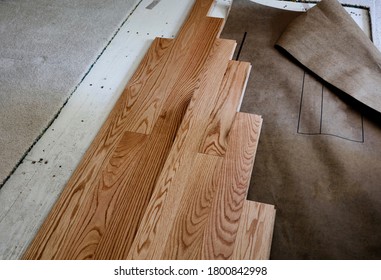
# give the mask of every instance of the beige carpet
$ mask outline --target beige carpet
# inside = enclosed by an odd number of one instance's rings
[[[53,120],[60,109],[115,33],[128,16],[129,11],[139,1],[107,0],[87,0],[83,1],[61,0],[37,0],[33,1],[21,0],[14,1],[6,0],[0,2],[0,155],[0,187],[34,142]]]

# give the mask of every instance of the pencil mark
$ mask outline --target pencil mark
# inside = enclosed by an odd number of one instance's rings
[[[303,135],[320,135],[331,136],[358,143],[364,143],[364,126],[362,114],[352,108],[348,105],[329,89],[319,80],[308,73],[304,72],[301,93],[297,129],[297,133]]]

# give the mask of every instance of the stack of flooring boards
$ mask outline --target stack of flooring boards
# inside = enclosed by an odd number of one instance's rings
[[[231,60],[236,45],[235,41],[217,38],[224,24],[223,19],[206,17],[213,0],[197,0],[176,39],[156,38],[103,126],[96,137],[33,241],[23,256],[24,259],[264,259],[269,258],[275,215],[274,206],[246,200],[247,193],[255,156],[262,120],[260,116],[237,112],[251,67],[249,63]]]

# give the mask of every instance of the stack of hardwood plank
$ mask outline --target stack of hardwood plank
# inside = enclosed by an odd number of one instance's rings
[[[250,179],[262,121],[260,116],[237,112],[251,67],[249,63],[230,60],[236,45],[234,41],[217,38],[224,24],[223,19],[206,17],[213,0],[197,0],[176,39],[156,38],[108,118],[90,147],[33,241],[24,255],[24,259],[265,259],[269,257],[275,214],[274,206],[245,200]]]

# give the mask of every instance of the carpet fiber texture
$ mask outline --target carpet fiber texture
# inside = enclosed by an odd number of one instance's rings
[[[0,1],[0,153],[0,186],[33,143],[54,118],[64,103],[125,19],[131,9],[139,1],[108,0],[104,1],[96,0],[73,1],[69,0],[60,1],[56,0],[38,0],[34,1],[20,0],[12,1]]]
[[[330,28],[332,16],[320,16],[317,26],[311,23],[303,26],[318,27],[318,33],[311,30],[293,31],[293,21],[299,28],[308,15],[270,8],[247,1],[235,0],[233,4],[228,20],[221,37],[236,40],[240,43],[245,38],[238,60],[251,62],[253,67],[241,109],[241,111],[263,115],[263,125],[248,198],[276,205],[277,213],[271,255],[271,259],[381,259],[381,115],[369,107],[378,104],[364,102],[364,98],[376,95],[375,103],[381,93],[369,90],[348,92],[340,91],[331,73],[345,73],[339,79],[350,79],[356,76],[353,69],[361,70],[361,64],[351,67],[352,63],[363,62],[362,55],[367,57],[366,63],[377,64],[379,55],[369,52],[371,42],[362,35],[356,38],[344,34],[358,34],[357,28],[347,22],[347,16],[335,0],[326,0],[310,11],[331,14],[337,21],[334,28]],[[310,61],[326,62],[319,77],[308,69]],[[374,76],[379,78],[379,73],[368,72],[369,84],[376,82]],[[274,47],[279,40],[284,48],[296,57]],[[352,57],[346,56],[341,52],[351,48]],[[329,53],[337,53],[334,59],[324,60]],[[283,33],[298,37],[280,39]],[[284,41],[292,42],[292,51]],[[318,46],[319,53],[314,52],[313,46]],[[306,60],[300,58],[307,54]]]

